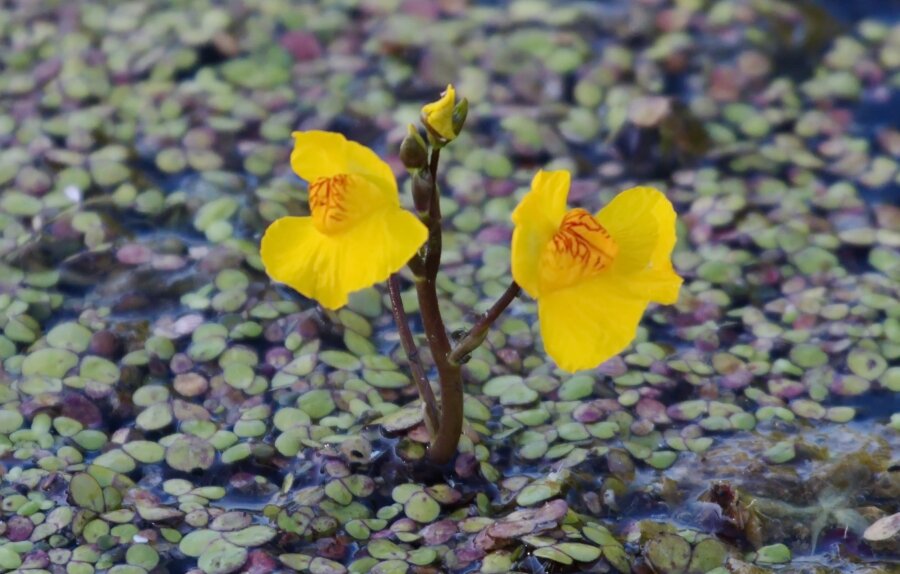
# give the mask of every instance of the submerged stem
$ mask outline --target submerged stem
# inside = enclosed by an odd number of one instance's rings
[[[388,279],[388,286],[392,310],[402,346],[407,357],[412,375],[425,407],[426,424],[432,433],[437,431],[439,423],[439,411],[434,393],[421,360],[418,349],[411,331],[401,296],[398,277],[395,273]]]

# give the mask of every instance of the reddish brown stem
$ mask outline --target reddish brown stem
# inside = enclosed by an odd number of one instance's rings
[[[422,364],[418,349],[411,331],[401,296],[398,277],[395,273],[389,278],[388,283],[389,292],[393,315],[397,326],[401,344],[407,357],[412,375],[425,407],[425,415],[427,419],[427,426],[432,432],[436,432],[439,424],[439,411],[434,393]]]
[[[449,360],[451,345],[440,311],[436,286],[436,279],[440,265],[442,248],[442,220],[440,206],[440,196],[437,183],[437,170],[441,149],[436,147],[432,149],[429,167],[433,195],[431,199],[427,221],[429,236],[426,248],[423,277],[417,278],[416,287],[424,329],[438,374],[441,394],[440,401],[440,419],[429,449],[429,459],[436,463],[444,464],[450,461],[454,456],[462,430],[463,420],[463,392],[460,366]]]
[[[436,435],[432,437],[429,453],[429,458],[435,463],[444,464],[450,461],[455,453],[462,430],[463,416],[463,397],[460,365],[449,362],[451,348],[439,307],[435,282],[430,278],[416,283],[417,290],[424,329],[429,343],[438,373],[441,393],[440,404],[440,418]]]
[[[448,359],[451,363],[458,364],[469,354],[481,345],[485,338],[489,329],[493,324],[518,295],[522,288],[513,281],[501,296],[487,312],[483,314],[465,336],[449,354]]]
[[[432,196],[429,207],[427,222],[429,230],[425,261],[425,277],[434,279],[438,274],[442,252],[442,220],[440,204],[440,195],[437,183],[437,168],[440,156],[440,148],[433,148],[429,168],[432,187]]]

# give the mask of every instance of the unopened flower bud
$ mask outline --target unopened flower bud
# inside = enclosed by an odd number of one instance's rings
[[[421,112],[422,120],[431,135],[435,139],[442,143],[446,143],[456,138],[458,132],[455,128],[455,114],[457,107],[454,87],[448,84],[440,99],[424,106]],[[467,109],[467,104],[463,107]]]
[[[427,166],[428,159],[427,146],[424,140],[419,134],[417,129],[411,124],[408,127],[408,134],[403,140],[400,146],[399,155],[402,162],[408,170],[413,171],[421,170]]]

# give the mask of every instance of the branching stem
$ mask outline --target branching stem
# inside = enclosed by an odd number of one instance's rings
[[[482,343],[489,328],[517,295],[521,289],[513,282],[497,302],[483,315],[457,347],[453,349],[441,314],[437,292],[437,277],[440,266],[442,250],[442,219],[440,205],[440,195],[437,183],[437,170],[440,157],[440,146],[432,148],[428,169],[432,194],[429,201],[427,214],[420,213],[421,218],[428,228],[428,238],[424,251],[424,258],[417,257],[410,265],[417,279],[415,283],[423,326],[438,375],[441,402],[438,406],[418,354],[400,298],[399,287],[396,277],[392,277],[389,283],[392,305],[403,345],[409,358],[414,377],[425,405],[432,437],[429,452],[429,459],[436,464],[445,464],[451,461],[456,452],[463,426],[464,408],[461,366],[462,359]]]
[[[483,314],[475,324],[451,352],[448,358],[451,363],[459,364],[469,354],[480,346],[486,337],[489,330],[493,324],[518,295],[522,289],[517,283],[512,282],[501,296],[487,312]]]

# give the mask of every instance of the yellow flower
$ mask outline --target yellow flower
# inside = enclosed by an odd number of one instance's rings
[[[447,88],[438,101],[427,104],[422,108],[421,113],[423,120],[430,129],[446,140],[452,140],[458,135],[454,127],[453,116],[455,104],[455,91],[452,85],[448,84]]]
[[[562,369],[572,371],[594,367],[622,351],[634,338],[644,310],[651,301],[666,304],[676,303],[682,279],[673,270],[670,258],[675,242],[675,210],[661,191],[648,187],[636,187],[620,193],[595,216],[583,209],[565,210],[570,181],[568,171],[539,171],[528,192],[511,216],[515,226],[512,241],[512,274],[516,282],[537,301],[540,328],[546,351]]]
[[[336,309],[346,304],[349,293],[368,287],[385,280],[409,261],[427,238],[427,229],[414,215],[400,207],[397,184],[390,167],[371,150],[336,133],[320,131],[294,132],[295,147],[291,155],[291,164],[297,175],[309,183],[310,217],[282,217],[269,226],[262,240],[261,256],[267,272],[274,280],[287,284],[302,294],[317,301],[327,308]]]

